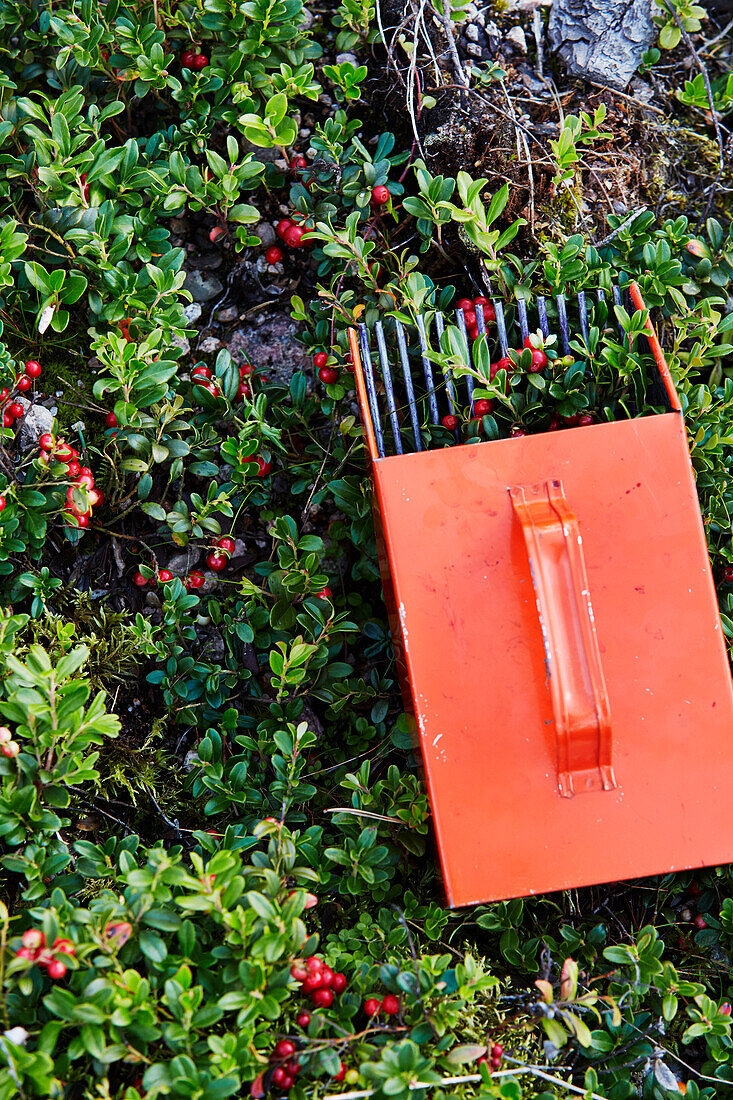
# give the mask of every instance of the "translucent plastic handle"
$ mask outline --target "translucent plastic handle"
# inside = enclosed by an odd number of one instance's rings
[[[566,499],[561,481],[553,480],[540,485],[515,487],[509,490],[514,510],[523,529],[544,641],[557,738],[559,791],[566,798],[584,792],[614,789],[617,785],[612,766],[612,736],[610,711],[590,599],[578,521]]]

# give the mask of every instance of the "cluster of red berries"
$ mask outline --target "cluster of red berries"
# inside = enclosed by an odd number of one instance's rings
[[[338,379],[340,373],[333,367],[328,367],[328,355],[324,352],[318,352],[313,358],[313,364],[318,373],[319,379],[326,385],[335,383]]]
[[[46,969],[50,978],[57,980],[63,978],[67,972],[67,965],[56,956],[60,954],[74,957],[76,949],[75,945],[68,939],[57,937],[51,947],[47,949],[45,934],[39,929],[29,929],[22,935],[22,945],[16,953],[16,957],[25,959],[34,964]]]
[[[72,481],[67,490],[67,501],[64,516],[67,525],[82,528],[88,527],[93,508],[104,503],[104,493],[94,487],[95,483],[93,473],[89,467],[81,466],[79,461],[80,455],[78,451],[65,442],[63,438],[56,440],[52,433],[44,433],[40,436],[39,443],[41,451],[40,461],[47,465],[54,461],[63,467],[58,476]]]
[[[302,239],[308,227],[302,225],[296,224],[292,218],[284,218],[279,221],[276,226],[276,233],[280,238],[288,247],[296,249],[302,247],[303,243]]]
[[[24,393],[31,388],[35,379],[39,378],[42,372],[42,366],[35,360],[25,361],[23,372],[17,376],[12,388],[3,387],[0,391],[0,407],[3,411],[2,423],[5,428],[12,427],[15,421],[24,415],[24,408],[19,402],[15,401],[8,402],[12,395],[16,392]]]
[[[0,727],[0,750],[5,757],[13,758],[17,757],[20,751],[20,747],[17,742],[13,739],[10,729],[6,727]]]
[[[492,1045],[489,1052],[485,1055],[480,1056],[477,1060],[477,1064],[488,1063],[492,1070],[496,1070],[500,1068],[504,1051],[501,1044],[496,1043]]]
[[[465,298],[460,299],[457,304],[457,308],[463,310],[467,333],[473,341],[478,337],[479,333],[477,318],[477,314],[480,309],[483,313],[484,321],[486,326],[495,320],[495,310],[491,301],[487,297],[479,296],[472,300]]]
[[[295,1078],[301,1071],[302,1067],[299,1061],[293,1057],[296,1052],[296,1045],[289,1039],[281,1039],[275,1046],[270,1056],[270,1061],[275,1067],[270,1080],[272,1085],[279,1090],[285,1092],[289,1091],[295,1083]]]
[[[216,541],[211,551],[207,554],[206,561],[207,566],[216,572],[221,572],[226,566],[235,548],[235,540],[228,536],[223,536]],[[133,583],[140,588],[156,583],[167,583],[174,579],[174,575],[168,568],[157,571],[157,577],[148,579],[138,569],[133,576]],[[189,591],[201,588],[207,579],[200,570],[194,570],[182,579],[185,586]]]
[[[191,372],[191,378],[193,383],[208,391],[211,395],[217,398],[221,396],[221,391],[213,377],[211,369],[203,364],[198,364]],[[255,369],[249,364],[244,364],[239,368],[240,382],[234,399],[239,402],[251,397],[251,385],[246,379]]]
[[[363,1009],[366,1015],[372,1020],[382,1014],[389,1016],[397,1015],[400,1009],[400,1005],[398,997],[391,993],[387,993],[381,1000],[376,997],[371,997],[366,999],[363,1004]]]
[[[191,47],[181,53],[180,59],[182,68],[187,68],[191,70],[199,72],[209,65],[209,60],[207,56],[202,53],[198,52]]]
[[[309,996],[314,1005],[319,1008],[328,1008],[333,1004],[334,996],[343,993],[347,986],[347,979],[343,973],[335,972],[317,956],[312,956],[303,962],[297,961],[290,967],[290,973],[294,980],[300,984],[301,991]],[[308,1014],[304,1013],[299,1015],[296,1020],[300,1026],[306,1026],[310,1021]],[[308,1015],[307,1023],[300,1022]]]
[[[721,572],[721,580],[726,583],[733,583],[733,565],[728,565],[723,568]]]

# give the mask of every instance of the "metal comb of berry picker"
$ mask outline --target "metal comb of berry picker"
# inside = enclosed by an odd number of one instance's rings
[[[430,356],[428,325],[419,317],[414,331],[397,324],[392,361],[383,325],[349,330],[349,342],[374,487],[373,500],[382,577],[406,707],[414,714],[449,904],[456,906],[733,860],[733,833],[708,828],[717,811],[725,821],[733,792],[733,692],[681,409],[660,345],[648,319],[645,330],[663,397],[641,416],[458,446],[438,424],[459,383]],[[529,303],[493,303],[490,339],[505,356],[516,332],[556,333],[564,353],[573,337],[609,321],[605,302],[584,295]],[[627,288],[634,310],[644,309],[638,286]],[[435,317],[435,335],[447,322]]]
[[[388,450],[400,455],[411,449],[422,451],[426,444],[420,420],[437,427],[443,422],[443,407],[449,416],[460,400],[459,386],[464,383],[467,402],[473,412],[474,379],[470,376],[459,382],[447,367],[441,372],[429,358],[430,343],[424,318],[418,315],[412,341],[420,347],[420,368],[414,377],[409,347],[409,335],[400,320],[394,320],[395,350],[392,363],[382,322],[376,322],[374,333],[376,347],[372,347],[366,324],[359,325],[359,346],[369,408],[379,457],[386,457]],[[551,335],[551,320],[556,326],[559,345],[564,356],[571,353],[569,315],[576,321],[580,336],[587,344],[591,324],[608,323],[611,302],[615,305],[629,304],[629,295],[623,296],[620,286],[612,286],[610,298],[600,289],[591,294],[581,291],[570,300],[562,293],[550,300],[540,295],[533,304],[520,297],[512,308],[513,316],[509,317],[501,300],[476,299],[476,331],[489,337],[484,310],[489,311],[495,330],[497,346],[503,359],[509,355],[512,333],[517,330],[523,343],[531,333],[540,330],[545,338]],[[456,309],[455,323],[462,335],[467,353],[470,344],[464,309]],[[447,323],[441,314],[435,314],[435,333],[438,346]],[[661,404],[668,404],[668,396],[659,379],[653,388]],[[383,427],[377,376],[380,382],[385,410]],[[406,431],[399,417],[409,413],[410,428]],[[375,353],[379,371],[376,377],[372,359]],[[624,339],[624,329],[618,324],[618,337]],[[460,437],[457,430],[454,437],[459,443]]]

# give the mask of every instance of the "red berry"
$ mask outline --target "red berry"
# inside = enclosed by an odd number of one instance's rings
[[[472,325],[467,327],[467,334],[471,340],[476,340],[479,335],[479,330],[477,324]]]
[[[188,49],[181,53],[180,59],[182,67],[191,69],[196,56],[195,51]]]
[[[209,58],[205,55],[200,53],[194,56],[191,67],[196,71],[200,71],[209,65]]]
[[[579,415],[577,422],[578,426],[588,426],[593,424],[593,416],[587,413]]]
[[[325,366],[318,371],[318,377],[326,385],[334,384],[338,379],[338,371],[332,368]]]
[[[22,417],[24,414],[24,408],[20,403],[14,402],[9,405],[8,410],[11,416],[15,419]]]
[[[543,351],[536,349],[532,351],[531,362],[529,369],[531,373],[536,373],[542,370],[546,367],[548,362],[547,357]]]
[[[243,363],[239,368],[240,378],[244,378],[256,373],[255,369],[252,365],[248,363]]]
[[[286,232],[295,224],[289,219],[283,219],[277,223],[276,230],[278,236],[283,240]]]
[[[323,988],[330,988],[333,982],[334,972],[329,966],[325,965],[322,969],[321,974],[321,984]]]
[[[217,547],[229,554],[233,553],[235,549],[235,541],[230,537],[225,536],[217,540],[215,544]]]
[[[382,1000],[381,1007],[383,1012],[388,1016],[395,1015],[400,1011],[399,999],[394,994],[388,993]]]
[[[214,243],[223,236],[225,235],[225,229],[220,226],[216,226],[211,229],[208,234],[210,242]]]
[[[293,174],[297,174],[298,171],[308,168],[308,161],[301,155],[296,155],[291,158],[290,165],[290,169]]]
[[[464,311],[468,311],[473,310],[474,304],[472,300],[465,298],[461,298],[456,304],[456,308]]]
[[[100,490],[96,488],[88,491],[87,495],[92,507],[100,506],[105,501],[105,494]]]
[[[493,1044],[491,1051],[491,1056],[494,1058],[501,1058],[504,1052],[502,1044]]]
[[[283,239],[288,246],[292,248],[297,248],[301,247],[302,241],[305,231],[302,226],[291,225],[284,234]]]
[[[48,965],[48,971],[49,977],[55,980],[63,978],[67,971],[67,966],[62,961],[54,959]]]
[[[144,587],[148,584],[148,580],[140,571],[136,571],[133,577],[133,582],[136,586],[140,587]]]
[[[31,961],[35,960],[35,951],[29,948],[25,947],[21,947],[16,951],[15,956],[18,958],[25,959]]]
[[[328,355],[324,352],[318,352],[313,358],[313,364],[316,370],[320,370],[326,366],[328,361]]]
[[[12,427],[15,421],[13,415],[8,411],[4,411],[2,422],[4,427]]]
[[[383,185],[377,185],[372,189],[370,201],[373,206],[380,206],[386,204],[390,198],[390,194],[387,187]]]
[[[211,369],[204,365],[198,365],[191,371],[191,377],[197,379],[201,378],[206,379],[211,379],[212,375]]]
[[[30,389],[33,384],[31,378],[26,375],[21,375],[16,384],[16,388],[21,392],[25,392]]]
[[[306,1012],[302,1012],[297,1015],[296,1020],[296,1024],[300,1027],[304,1029],[308,1027],[311,1021],[311,1017],[309,1013]]]
[[[728,566],[724,567],[721,573],[721,578],[723,582],[729,583],[733,583],[733,564]]]
[[[452,414],[448,414],[442,418],[441,424],[449,431],[454,431],[458,426],[459,421],[457,417]]]
[[[4,495],[0,494],[0,512],[2,512],[5,508],[7,503],[6,499]]]
[[[490,1065],[491,1069],[496,1070],[501,1067],[501,1059],[492,1057],[490,1061]]]
[[[329,1008],[333,1003],[334,995],[331,989],[319,988],[314,990],[311,996],[311,1000],[316,1007],[323,1008]]]
[[[330,588],[326,586],[317,592],[313,593],[314,597],[319,599],[332,601],[334,597]]]
[[[486,1055],[480,1055],[476,1060],[477,1065],[485,1064],[488,1063],[488,1059]]]
[[[265,252],[265,259],[268,265],[275,265],[281,262],[283,258],[283,254],[280,248],[276,246],[270,246]]]
[[[301,984],[301,989],[304,994],[309,995],[321,987],[321,983],[320,972],[309,975]]]
[[[708,925],[704,918],[701,914],[697,914],[694,918],[693,922],[696,928],[701,930],[707,928]]]
[[[363,1006],[364,1011],[369,1018],[374,1017],[379,1015],[382,1006],[381,1002],[378,998],[372,997],[365,1000]]]
[[[475,311],[471,308],[463,310],[464,314],[465,323],[468,329],[471,329],[473,327],[477,327],[477,320]]]
[[[321,958],[313,955],[306,960],[306,968],[309,974],[312,975],[321,971],[324,965]]]
[[[118,420],[114,412],[109,412],[105,417],[105,423],[108,428],[116,428],[118,425]]]
[[[22,936],[22,943],[24,947],[34,950],[38,950],[44,947],[46,943],[46,939],[45,935],[41,930],[35,929],[28,929]]]
[[[491,365],[490,372],[490,377],[493,379],[498,371],[503,370],[510,374],[514,369],[514,365],[512,361],[508,356],[504,356],[497,362]]]
[[[282,1088],[285,1082],[289,1078],[283,1067],[278,1067],[273,1071],[272,1078],[272,1084],[278,1088]]]
[[[64,441],[60,439],[55,451],[55,458],[62,463],[68,463],[75,456],[72,448]]]
[[[284,1068],[289,1077],[294,1078],[301,1072],[302,1067],[300,1063],[296,1061],[290,1060],[285,1064]]]
[[[274,1051],[275,1056],[285,1059],[290,1057],[296,1050],[295,1044],[291,1041],[287,1039],[279,1040],[275,1046]]]
[[[158,575],[158,579],[159,583],[165,583],[170,582],[173,578],[173,573],[169,570],[165,569],[159,571]]]
[[[556,415],[553,415],[550,420],[548,427],[548,431],[554,431],[558,430],[562,427],[561,423],[559,419]]]
[[[340,1063],[340,1067],[338,1072],[334,1076],[333,1074],[332,1080],[336,1082],[340,1082],[344,1080],[346,1073],[346,1068],[342,1061]]]
[[[300,983],[304,982],[308,978],[308,973],[302,965],[295,963],[290,968],[291,977],[296,981]]]
[[[75,479],[75,483],[86,488],[86,489],[90,490],[94,488],[94,478],[90,470],[86,467],[82,467],[79,474]]]
[[[192,571],[188,576],[186,580],[186,587],[189,589],[200,589],[205,583],[206,579],[203,573],[199,571]]]
[[[245,398],[251,398],[251,386],[245,381],[240,381],[237,390],[237,399],[241,401]]]
[[[512,438],[524,437],[528,434],[522,427],[518,426],[514,426],[511,430],[510,434]]]
[[[336,995],[340,995],[347,987],[348,982],[346,976],[340,972],[334,972],[331,987]]]
[[[209,568],[217,572],[221,572],[226,566],[229,558],[224,554],[213,551],[206,556],[206,562]]]
[[[12,740],[2,746],[0,750],[7,757],[12,758],[17,757],[20,751],[18,743]]]
[[[76,948],[73,942],[66,938],[61,938],[57,937],[52,945],[52,949],[70,956],[74,956],[76,952]]]
[[[81,472],[81,468],[78,462],[75,458],[68,464],[67,469],[67,475],[72,478],[75,478],[79,476]]]
[[[726,1002],[720,1005],[719,1011],[718,1009],[719,1013],[726,1016],[731,1016],[731,1007],[730,1003]]]
[[[42,372],[42,367],[37,361],[29,360],[24,365],[25,373],[31,378],[36,378],[40,376]]]
[[[267,476],[270,472],[272,468],[272,463],[266,461],[262,458],[259,455],[256,460],[258,469],[257,476],[262,477]]]
[[[493,407],[493,402],[488,399],[479,399],[474,402],[474,412],[479,418],[490,413]]]

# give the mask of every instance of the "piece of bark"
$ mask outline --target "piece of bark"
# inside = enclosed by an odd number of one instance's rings
[[[564,61],[570,74],[583,77],[619,89],[626,88],[641,62],[643,54],[654,43],[655,29],[652,20],[652,0],[554,0],[550,15],[549,36],[551,45]]]

